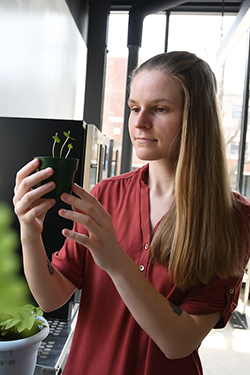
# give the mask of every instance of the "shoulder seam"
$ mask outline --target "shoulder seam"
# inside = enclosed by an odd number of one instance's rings
[[[135,176],[136,174],[141,173],[141,168],[138,169],[134,171],[131,171],[124,174],[119,175],[107,178],[99,182],[113,182],[121,180],[129,180]]]

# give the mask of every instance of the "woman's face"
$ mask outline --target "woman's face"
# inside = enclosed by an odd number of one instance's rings
[[[140,159],[149,161],[164,159],[175,164],[178,157],[183,113],[184,97],[181,87],[177,84],[175,80],[158,70],[150,71],[145,70],[140,73],[134,78],[131,88],[130,97],[128,103],[131,111],[129,121],[129,130],[131,139],[137,155]]]

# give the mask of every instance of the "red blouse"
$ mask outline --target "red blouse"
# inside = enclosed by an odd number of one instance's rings
[[[53,255],[52,265],[79,289],[83,289],[78,320],[70,353],[63,375],[156,375],[170,374],[179,375],[202,375],[202,369],[198,353],[198,347],[192,354],[185,358],[176,360],[169,360],[136,322],[120,297],[108,274],[95,264],[91,255],[85,248],[67,239],[62,249]],[[215,328],[223,327],[231,317],[233,311],[236,307],[240,291],[242,278],[232,278],[225,280],[218,280],[209,285],[193,289],[185,293],[180,290],[169,280],[167,268],[157,264],[151,264],[148,255],[150,243],[149,198],[148,186],[142,181],[148,166],[141,167],[141,169],[105,180],[94,187],[91,193],[99,200],[112,217],[114,227],[118,240],[121,245],[156,289],[170,301],[190,314],[210,314],[220,312],[222,318]],[[246,220],[250,220],[250,204],[242,197],[243,203],[243,209]],[[86,229],[75,223],[75,231],[86,233]]]

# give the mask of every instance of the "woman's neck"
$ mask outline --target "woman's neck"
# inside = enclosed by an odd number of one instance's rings
[[[171,169],[166,166],[166,165],[158,163],[159,162],[151,162],[149,163],[148,174],[148,180],[147,182],[149,189],[154,191],[158,194],[162,196],[169,195],[174,195],[175,175],[175,169]]]
[[[148,181],[150,205],[150,213],[151,227],[154,228],[161,218],[166,214],[170,207],[174,199],[175,172],[171,171],[165,166],[154,162],[149,163],[148,177]]]

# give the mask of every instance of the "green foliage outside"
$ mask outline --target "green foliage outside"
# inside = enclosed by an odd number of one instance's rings
[[[39,331],[43,325],[39,319],[43,314],[40,308],[37,308],[29,304],[31,299],[29,288],[24,277],[21,273],[22,263],[21,258],[17,251],[19,247],[19,236],[12,227],[14,216],[14,214],[8,205],[0,201],[0,340],[8,340],[22,338],[33,335]]]

